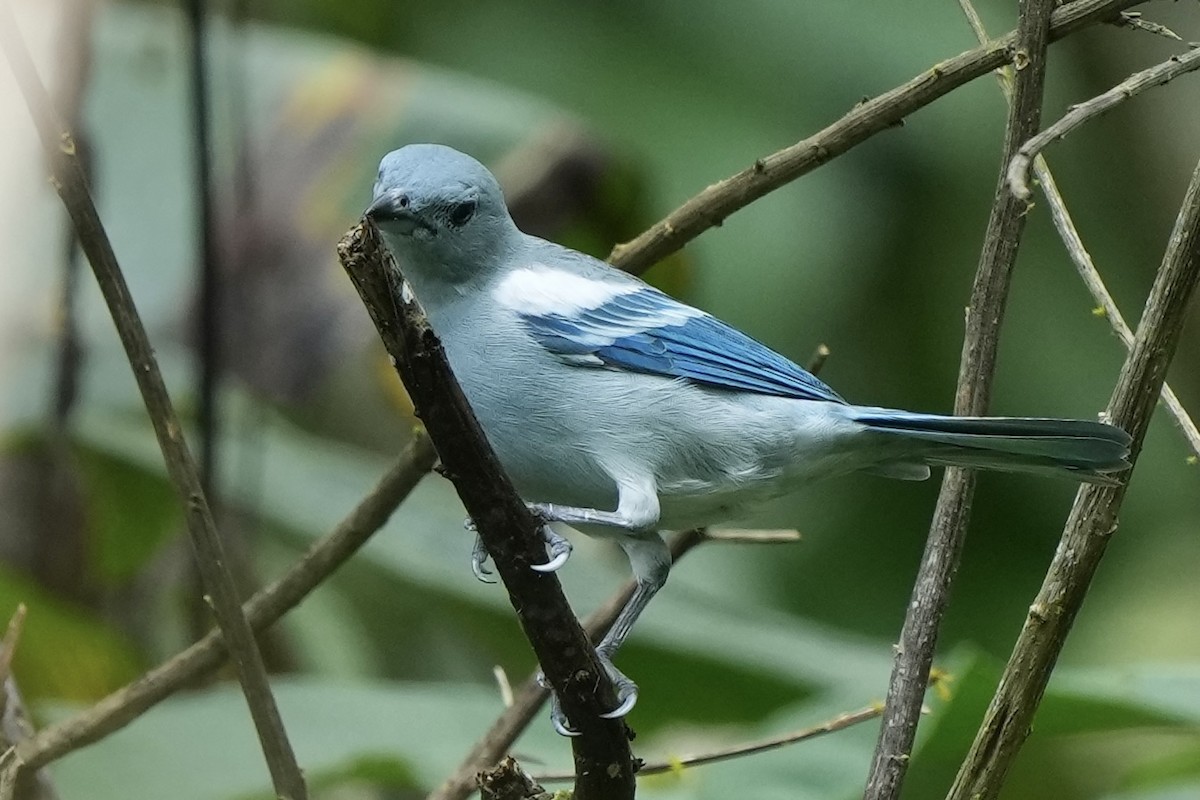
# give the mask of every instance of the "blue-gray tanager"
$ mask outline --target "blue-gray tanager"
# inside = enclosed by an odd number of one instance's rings
[[[445,146],[418,143],[384,156],[367,213],[379,226],[407,282],[423,306],[482,428],[518,491],[539,517],[615,539],[629,557],[638,588],[597,649],[614,682],[621,705],[607,716],[623,716],[636,702],[637,688],[610,661],[637,618],[667,577],[671,561],[659,529],[684,529],[718,522],[819,478],[860,470],[906,480],[926,479],[932,464],[1017,471],[1111,484],[1112,474],[1128,468],[1129,435],[1118,428],[1095,421],[1030,418],[975,418],[944,416],[851,405],[811,373],[730,326],[592,257],[523,233],[515,226],[495,177],[475,159]],[[563,563],[571,547],[546,526],[551,570]],[[487,553],[476,543],[472,565],[482,578]],[[551,714],[560,732],[570,732],[557,707]]]

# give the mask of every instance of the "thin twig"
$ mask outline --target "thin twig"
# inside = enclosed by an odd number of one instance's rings
[[[754,162],[752,166],[703,190],[638,237],[614,248],[608,259],[614,265],[635,273],[641,272],[755,200],[813,170],[882,131],[896,126],[907,116],[970,81],[1012,61],[1016,50],[1016,31],[1000,39],[941,62],[894,89],[859,104],[838,121],[806,139]],[[1051,17],[1050,40],[1058,40],[1085,27],[1101,22],[1144,0],[1079,0],[1059,8]]]
[[[50,431],[58,439],[55,448],[64,448],[70,420],[78,394],[79,377],[84,355],[77,317],[77,300],[81,261],[74,229],[65,228],[62,280],[57,299],[58,350],[52,392]],[[92,180],[88,138],[83,132],[82,105],[91,74],[93,55],[92,39],[95,2],[91,0],[73,0],[65,12],[61,39],[56,49],[62,72],[56,94],[59,111],[76,136],[76,142],[88,180]]]
[[[8,624],[2,639],[0,639],[0,683],[7,679],[11,673],[11,666],[13,657],[20,639],[27,613],[27,609],[24,603],[19,603]]]
[[[207,495],[215,499],[214,488],[217,484],[217,444],[219,436],[218,391],[221,366],[220,335],[220,283],[215,242],[215,219],[212,195],[212,162],[208,80],[206,0],[187,0],[184,4],[188,21],[189,55],[189,96],[192,118],[193,174],[200,283],[198,310],[196,317],[196,341],[199,354],[198,377],[197,429],[200,441],[200,462],[201,475]]]
[[[1068,134],[1088,121],[1110,110],[1122,102],[1135,96],[1148,89],[1163,85],[1183,74],[1200,68],[1200,46],[1186,53],[1173,56],[1165,62],[1134,74],[1111,89],[1089,100],[1074,106],[1059,120],[1025,142],[1010,163],[1008,171],[1008,179],[1012,192],[1021,199],[1028,200],[1032,193],[1028,184],[1028,176],[1032,159],[1053,141],[1064,138]]]
[[[1113,486],[1084,485],[1077,495],[1059,545],[1011,655],[989,708],[947,798],[951,800],[988,800],[996,796],[1029,731],[1051,673],[1116,525],[1128,484]],[[1200,162],[1194,172],[1145,307],[1132,350],[1125,363],[1108,408],[1108,418],[1133,436],[1130,460],[1136,462],[1172,356],[1179,339],[1188,306],[1200,284]]]
[[[1111,326],[1127,350],[1133,349],[1134,335],[1109,292],[1082,241],[1072,221],[1056,183],[1043,157],[1039,154],[1034,161],[1034,174],[1047,200],[1053,221],[1084,283]],[[1167,409],[1176,422],[1195,455],[1200,457],[1200,431],[1170,385],[1164,382],[1161,395]]]
[[[710,528],[705,530],[704,535],[705,540],[732,543],[763,544],[788,544],[802,540],[802,535],[798,530],[790,529],[774,529],[754,530],[727,528]]]
[[[807,365],[807,370],[811,373],[815,375],[821,370],[831,353],[830,349],[825,343],[820,343],[814,350]]]
[[[195,367],[196,413],[195,419],[200,480],[216,521],[222,519],[218,449],[220,438],[219,384],[222,366],[221,337],[221,276],[218,270],[213,192],[209,83],[206,0],[186,0],[183,4],[186,16],[189,48],[188,77],[188,98],[191,114],[192,174],[195,203],[196,267],[199,278],[198,302],[193,327],[197,358]],[[241,540],[218,527],[235,586],[252,586]],[[186,607],[189,638],[201,637],[208,627],[208,613],[203,602],[192,602]],[[195,566],[185,578],[190,585],[188,593],[192,598],[202,595],[203,577]]]
[[[496,567],[522,627],[565,714],[579,734],[571,739],[576,769],[575,796],[581,800],[633,798],[635,788],[633,763],[625,721],[600,716],[617,705],[614,688],[564,595],[556,575],[531,569],[547,559],[539,522],[520,499],[491,448],[447,362],[442,346],[415,298],[408,297],[396,284],[401,274],[370,221],[351,230],[337,246],[342,264],[364,303],[438,451],[443,473],[451,480]]]
[[[1139,30],[1176,41],[1183,41],[1179,35],[1165,25],[1143,19],[1141,12],[1124,11],[1111,23],[1118,26]]]
[[[377,483],[331,532],[316,542],[284,575],[254,595],[243,605],[246,618],[256,631],[264,630],[290,611],[361,548],[388,520],[393,512],[432,467],[436,456],[428,437],[419,433]],[[28,767],[37,768],[117,731],[163,700],[221,666],[228,656],[223,637],[215,630],[180,653],[75,716],[44,729],[20,749],[21,761]]]
[[[34,730],[15,680],[11,673],[11,664],[19,642],[27,612],[26,606],[22,603],[17,608],[9,622],[0,645],[0,749],[5,750],[4,774],[0,776],[0,796],[15,798],[19,800],[57,800],[59,795],[46,770],[20,771],[6,768],[13,757],[8,755],[14,748],[32,737]]]
[[[1016,74],[1014,97],[1006,125],[1000,173],[969,306],[954,412],[960,415],[986,414],[992,390],[1000,328],[1025,219],[1026,205],[1011,195],[1004,183],[1004,169],[1015,150],[1038,129],[1043,91],[1050,22],[1056,0],[1021,0],[1014,63]],[[975,484],[974,472],[950,467],[946,472],[901,634],[891,677],[883,720],[864,795],[865,800],[898,798],[906,772],[941,623],[966,534]]]
[[[845,729],[879,717],[883,712],[882,705],[873,705],[851,712],[843,713],[820,724],[781,735],[719,749],[705,753],[643,764],[638,771],[639,776],[679,772],[687,768],[696,767],[769,751]],[[541,773],[533,776],[536,781],[548,783],[563,782],[571,778],[567,773]]]
[[[69,133],[62,127],[18,30],[7,1],[0,0],[0,40],[30,111],[52,169],[52,180],[68,211],[110,311],[150,417],[172,482],[184,507],[187,526],[208,597],[218,624],[228,643],[240,683],[254,722],[277,795],[290,800],[306,798],[306,788],[277,708],[254,636],[241,610],[236,588],[226,566],[221,540],[216,531],[196,467],[136,307],[92,199]]]

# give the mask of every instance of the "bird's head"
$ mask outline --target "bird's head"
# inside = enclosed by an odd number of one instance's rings
[[[515,246],[521,235],[509,215],[500,186],[493,175],[478,161],[449,147],[433,144],[412,144],[388,153],[381,161],[371,203],[365,214],[377,223],[407,278],[422,283],[459,285],[483,277],[503,261],[508,249]]]

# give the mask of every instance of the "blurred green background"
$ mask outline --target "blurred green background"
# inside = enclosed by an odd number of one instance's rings
[[[853,106],[976,44],[956,4],[941,2],[549,2],[258,1],[213,20],[211,38],[219,249],[225,297],[218,481],[222,520],[248,591],[277,575],[356,503],[406,440],[413,421],[362,309],[332,256],[334,244],[365,206],[379,156],[409,141],[441,141],[471,152],[497,169],[527,230],[603,255],[706,186],[827,125]],[[180,518],[121,351],[88,273],[81,274],[76,314],[83,348],[74,403],[56,418],[64,223],[6,69],[0,71],[6,114],[0,396],[0,613],[30,607],[15,673],[40,725],[83,707],[189,643],[198,617]],[[732,217],[647,277],[803,363],[819,342],[833,350],[821,376],[851,401],[938,412],[951,408],[964,311],[997,174],[1005,105],[994,80],[986,76]],[[680,565],[620,656],[621,667],[641,684],[635,752],[651,760],[786,731],[880,700],[938,487],[862,476],[830,482],[763,509],[747,526],[799,528],[804,540],[789,546],[704,545]],[[320,797],[416,797],[439,783],[501,707],[491,668],[500,663],[516,681],[535,666],[501,590],[473,580],[462,511],[445,480],[429,477],[367,549],[265,639],[287,724]],[[1164,410],[1153,424],[1114,538],[1005,798],[1123,798],[1200,797],[1200,467]],[[173,3],[106,3],[72,40],[77,3],[17,5],[53,86],[88,43],[80,129],[92,153],[95,194],[178,403],[194,411],[196,243],[184,21]],[[971,531],[940,646],[947,691],[933,693],[905,796],[940,797],[950,783],[1055,547],[1075,487],[1026,476],[981,477]],[[1199,150],[1200,91],[1191,75],[1118,108],[1047,152],[1084,240],[1126,316],[1135,323]],[[993,412],[1091,417],[1105,407],[1124,353],[1077,277],[1040,201],[1032,208],[1005,325]],[[62,797],[228,798],[270,793],[242,701],[226,675],[51,767]],[[645,797],[847,797],[860,794],[876,732],[871,723],[783,751],[641,782]],[[1052,48],[1045,120],[1185,46],[1147,33],[1101,25]],[[622,554],[576,536],[577,553],[559,577],[579,612],[597,605],[626,574]],[[1169,377],[1187,408],[1200,411],[1200,326],[1193,312]],[[530,770],[566,768],[570,750],[540,718],[515,750]],[[1187,40],[1200,40],[1200,11],[1192,4],[1150,4],[1143,11]],[[993,0],[979,4],[993,35],[1012,28],[1016,10]]]

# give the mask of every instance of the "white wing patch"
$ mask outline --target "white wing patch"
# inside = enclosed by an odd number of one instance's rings
[[[635,292],[642,288],[635,284],[625,284],[596,280],[540,264],[534,264],[511,272],[497,286],[496,299],[507,308],[525,315],[571,315],[581,311],[598,308],[618,296]]]

